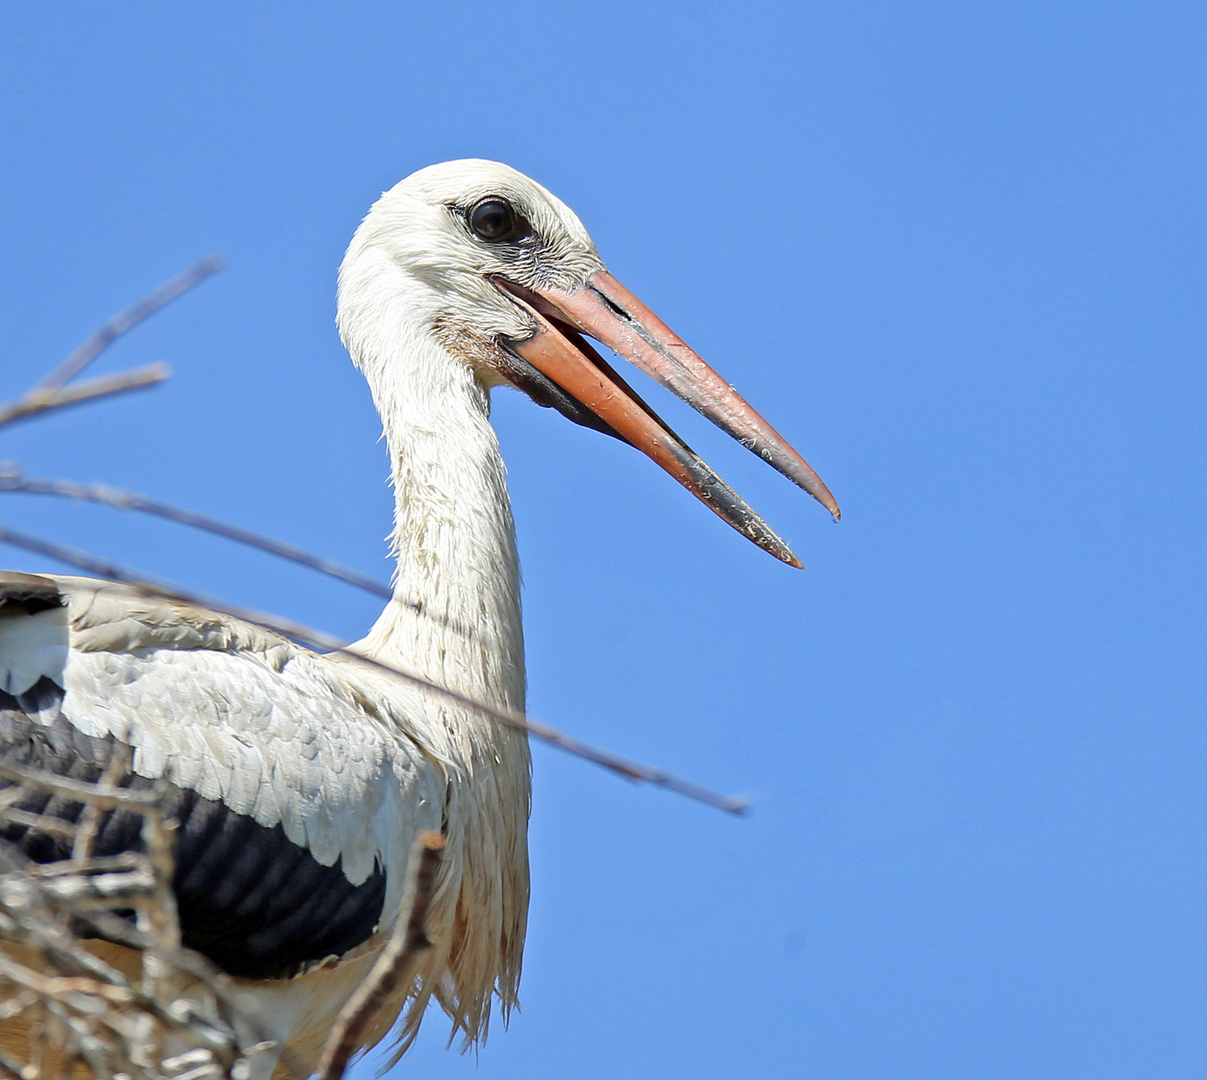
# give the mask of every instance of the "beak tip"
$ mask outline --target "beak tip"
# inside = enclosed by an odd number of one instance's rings
[[[836,499],[825,485],[819,479],[816,487],[812,485],[807,486],[801,485],[811,495],[830,513],[833,521],[837,522],[841,520],[841,509]]]

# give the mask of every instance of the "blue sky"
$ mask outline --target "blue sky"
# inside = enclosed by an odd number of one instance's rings
[[[792,542],[808,568],[794,573],[742,541],[638,454],[505,393],[496,400],[524,559],[532,713],[589,739],[757,801],[743,821],[621,781],[547,749],[536,749],[533,906],[521,1014],[474,1057],[446,1051],[437,1014],[399,1073],[436,1078],[1078,1078],[1199,1077],[1203,1062],[1204,752],[1204,13],[1200,5],[1055,3],[474,5],[45,3],[0,5],[1,398],[20,393],[103,319],[206,252],[225,252],[230,268],[112,349],[97,372],[166,359],[177,373],[162,389],[0,431],[0,452],[33,474],[105,481],[216,513],[386,576],[387,467],[370,403],[333,330],[335,268],[355,225],[378,193],[421,165],[458,156],[497,157],[533,175],[579,211],[612,270],[789,436],[842,502],[842,524],[649,383],[639,384],[692,445]],[[376,614],[372,598],[168,525],[10,494],[0,518],[183,582],[356,637]],[[7,550],[9,567],[59,569]]]

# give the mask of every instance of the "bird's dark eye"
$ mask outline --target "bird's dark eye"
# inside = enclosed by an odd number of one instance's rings
[[[468,220],[471,229],[478,238],[491,243],[503,242],[517,239],[528,232],[527,223],[514,210],[509,203],[496,197],[487,197],[475,204],[469,211]]]

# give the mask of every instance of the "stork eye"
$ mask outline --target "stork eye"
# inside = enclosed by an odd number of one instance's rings
[[[475,204],[469,211],[468,219],[470,227],[476,236],[485,241],[495,243],[517,239],[528,232],[528,225],[514,210],[508,202],[495,197],[488,197]]]

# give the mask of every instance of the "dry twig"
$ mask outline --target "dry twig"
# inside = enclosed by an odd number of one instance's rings
[[[104,484],[26,477],[15,462],[2,462],[0,466],[0,492],[50,495],[102,504],[123,510],[134,510],[174,521],[266,552],[308,567],[389,600],[396,599],[389,585],[344,565],[294,545],[211,516],[133,492],[114,488]],[[422,606],[415,602],[399,601],[419,612]]]
[[[131,390],[152,386],[167,379],[172,374],[167,364],[155,363],[134,370],[96,378],[56,391],[31,392],[8,404],[0,407],[0,426],[34,415]]]
[[[59,390],[78,375],[102,353],[112,342],[161,309],[225,267],[225,260],[216,254],[202,259],[102,325],[82,344],[34,387],[34,391],[51,392]]]
[[[445,839],[440,833],[423,831],[415,839],[408,860],[403,898],[391,937],[366,977],[344,1006],[329,1036],[317,1070],[319,1080],[340,1080],[365,1028],[399,985],[413,976],[416,959],[433,944],[426,934],[426,923]]]
[[[67,385],[101,354],[113,341],[226,265],[219,256],[209,256],[188,269],[101,326],[81,345],[24,395],[0,408],[0,426],[24,418],[89,400],[158,384],[171,374],[166,364],[153,364],[137,369],[101,377],[71,386]]]
[[[407,671],[364,656],[349,648],[349,643],[298,622],[195,593],[94,556],[86,552],[0,525],[0,541],[59,561],[123,585],[139,593],[167,597],[260,626],[317,651],[345,653],[361,663],[450,700],[636,782],[649,783],[734,814],[746,813],[748,802],[741,797],[724,795],[653,766],[635,763],[567,735],[522,713],[491,705]]]
[[[481,639],[482,635],[475,629],[430,612],[419,602],[398,596],[389,585],[335,561],[292,544],[217,518],[142,495],[102,484],[86,484],[68,480],[33,478],[23,475],[17,462],[0,462],[0,492],[49,495],[92,502],[124,510],[134,510],[176,522],[254,548],[307,567],[405,607],[428,619],[471,639]]]

